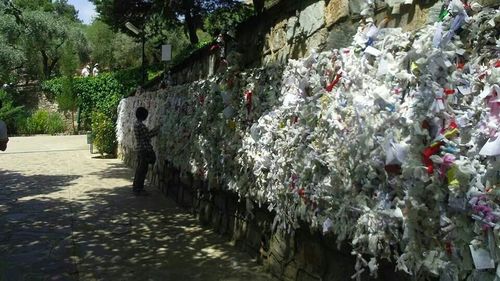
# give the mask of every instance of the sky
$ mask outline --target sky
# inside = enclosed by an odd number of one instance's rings
[[[86,24],[90,24],[94,16],[96,16],[95,6],[87,0],[69,0],[68,3],[73,5],[76,9],[78,12],[78,17]]]

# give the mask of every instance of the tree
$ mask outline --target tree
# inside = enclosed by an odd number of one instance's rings
[[[12,1],[2,0],[0,10],[0,59],[0,81],[10,81],[20,79],[25,81],[42,79],[46,79],[59,72],[59,67],[61,62],[64,44],[69,41],[73,41],[79,55],[84,59],[88,54],[89,50],[86,39],[81,30],[81,24],[78,20],[75,8],[64,0],[51,1],[47,0],[16,0]]]
[[[71,41],[70,41],[65,44],[64,48],[63,57],[63,62],[61,66],[61,71],[64,76],[62,87],[62,91],[56,98],[58,104],[60,109],[66,112],[71,112],[72,124],[73,132],[76,133],[75,122],[75,113],[78,108],[78,98],[76,90],[74,88],[74,77],[75,71],[79,65],[79,59],[78,54],[73,45]]]
[[[113,54],[114,43],[116,35],[107,24],[101,21],[95,20],[90,26],[86,28],[85,32],[90,44],[92,60],[97,62],[103,67],[111,67],[114,63],[114,52]]]
[[[97,12],[99,13],[99,18],[104,22],[108,24],[117,30],[128,31],[125,27],[125,22],[130,22],[136,26],[142,28],[145,24],[148,16],[152,13],[154,4],[153,0],[123,0],[119,1],[109,0],[90,0],[95,4]]]
[[[11,74],[22,67],[25,60],[25,56],[22,47],[18,45],[21,43],[21,38],[22,31],[20,27],[16,22],[16,19],[14,15],[2,13],[0,9],[0,81],[9,82],[13,82],[13,77]]]
[[[39,54],[43,68],[43,72],[44,78],[48,79],[51,75],[56,67],[62,55],[62,47],[69,37],[68,22],[60,18],[54,18],[48,13],[38,10],[23,13],[25,23],[27,27],[26,41],[28,46],[33,47],[25,50],[28,52],[35,52]],[[30,58],[36,58],[36,55],[31,54]]]
[[[265,0],[253,0],[254,9],[257,14],[261,14],[263,12],[265,4]]]
[[[102,68],[115,69],[120,69],[132,67],[136,67],[140,65],[141,46],[139,43],[135,42],[133,38],[121,32],[114,32],[110,26],[100,20],[96,20],[91,25],[87,27],[85,32],[91,47],[91,57],[92,61],[98,62]]]
[[[117,29],[123,30],[125,32],[129,32],[125,27],[125,22],[130,22],[142,29],[146,27],[147,23],[155,20],[154,14],[160,15],[170,23],[172,28],[175,25],[180,26],[184,25],[191,43],[196,44],[199,40],[196,30],[203,29],[204,18],[218,9],[235,7],[240,2],[236,0],[135,0],[124,0],[119,2],[112,0],[92,0],[95,4],[102,20]]]
[[[235,27],[253,14],[253,11],[250,6],[242,3],[240,3],[231,8],[223,8],[219,9],[205,18],[204,23],[204,28],[206,31],[214,36],[217,36],[219,32],[226,30],[226,31]]]

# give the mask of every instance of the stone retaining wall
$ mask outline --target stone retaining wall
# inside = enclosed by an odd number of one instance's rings
[[[227,45],[228,61],[230,65],[243,69],[259,67],[277,63],[285,63],[290,59],[297,59],[308,55],[313,48],[319,51],[330,49],[346,47],[350,44],[359,24],[360,18],[356,3],[360,1],[338,0],[282,0],[267,10],[261,15],[255,16],[249,19],[237,28],[234,34],[234,38],[228,40]],[[436,0],[414,1],[413,5],[404,5],[398,15],[391,15],[390,9],[381,1],[377,1],[377,7],[375,21],[379,22],[389,16],[388,27],[401,27],[406,31],[413,31],[436,19],[440,11],[442,3]],[[210,45],[194,54],[183,63],[172,70],[172,76],[175,83],[180,84],[207,78],[217,72],[219,68],[219,55],[210,51]]]
[[[230,239],[236,247],[248,253],[261,264],[274,276],[279,280],[288,281],[318,281],[322,280],[337,281],[348,281],[354,273],[355,258],[350,254],[350,248],[347,244],[337,245],[335,237],[330,234],[324,236],[317,231],[310,230],[306,224],[291,234],[272,231],[273,214],[267,210],[267,206],[258,206],[253,203],[240,200],[236,194],[218,188],[208,189],[208,182],[202,181],[190,174],[180,174],[178,170],[167,163],[159,163],[148,174],[151,185],[160,189],[162,193],[176,201],[180,205],[191,211],[193,215],[197,216],[201,224]],[[395,265],[387,262],[380,265],[379,275],[375,278],[365,274],[361,280],[386,281],[399,281],[410,280],[409,276],[401,273],[394,272]],[[136,156],[134,152],[120,146],[118,156],[128,165],[135,168],[136,162]],[[252,210],[249,214],[247,204],[251,204]]]

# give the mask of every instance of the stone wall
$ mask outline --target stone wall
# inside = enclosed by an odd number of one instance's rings
[[[209,184],[190,174],[182,174],[169,163],[158,163],[157,167],[148,173],[150,183],[158,188],[166,195],[188,210],[199,219],[201,224],[228,238],[238,248],[248,253],[270,273],[279,280],[286,281],[318,281],[322,280],[337,281],[349,280],[354,273],[355,258],[350,254],[350,247],[346,244],[338,245],[334,236],[329,233],[325,236],[318,232],[310,229],[307,225],[303,225],[292,234],[272,231],[272,226],[274,214],[268,211],[265,205],[259,206],[249,201],[241,200],[233,193],[224,191],[216,185],[211,184],[214,188],[209,189]],[[362,280],[383,281],[401,281],[410,280],[409,276],[394,271],[395,264],[381,262],[377,278],[364,274]],[[118,155],[127,165],[134,167],[136,163],[136,154],[121,145]]]
[[[268,9],[261,15],[252,17],[238,27],[233,35],[235,37],[227,39],[228,64],[244,69],[259,67],[276,63],[284,63],[291,59],[295,59],[307,56],[313,48],[319,51],[336,48],[342,48],[350,45],[353,36],[356,32],[360,18],[358,0],[305,0],[301,1],[291,0],[283,0]],[[441,2],[434,0],[414,1],[412,5],[403,5],[398,14],[394,14],[382,1],[377,1],[375,21],[379,22],[386,17],[390,18],[387,27],[401,27],[406,31],[412,31],[436,19],[441,9]],[[210,46],[200,50],[181,64],[176,66],[172,71],[173,80],[176,84],[180,84],[207,78],[218,71],[220,64],[219,55],[210,51]]]
[[[151,172],[150,181],[165,194],[190,210],[199,218],[200,222],[232,240],[236,246],[248,252],[280,280],[350,280],[354,272],[355,259],[351,254],[349,245],[336,243],[336,238],[330,234],[324,235],[304,225],[292,234],[271,231],[274,214],[268,211],[266,206],[259,206],[241,199],[235,194],[225,191],[216,184],[205,182],[190,174],[182,174],[168,163],[158,163],[158,168]],[[295,6],[283,1],[266,12],[264,16],[251,18],[246,24],[239,27],[234,42],[228,42],[229,52],[240,53],[227,59],[238,58],[238,64],[243,68],[247,68],[282,62],[307,55],[312,47],[320,50],[343,47],[349,45],[357,28],[356,7],[348,0],[331,0],[329,1],[294,1]],[[402,26],[404,30],[413,31],[436,17],[442,7],[439,1],[419,1],[415,4],[404,6],[398,15],[393,15],[388,23],[389,27]],[[207,48],[198,52],[196,56],[175,70],[174,79],[179,84],[204,78],[216,72],[218,57]],[[361,280],[410,280],[409,276],[394,271],[395,265],[387,262],[379,265],[378,277],[372,277],[365,274]],[[131,167],[135,165],[135,153],[121,146],[119,154]],[[387,16],[387,9],[381,6],[375,18],[377,22]]]

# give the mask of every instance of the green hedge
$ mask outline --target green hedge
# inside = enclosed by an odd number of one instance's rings
[[[116,112],[117,106],[122,97],[124,97],[128,91],[138,84],[137,80],[141,72],[137,77],[137,71],[132,70],[130,71],[123,71],[112,73],[105,73],[96,77],[92,77],[82,78],[84,77],[75,78],[72,90],[76,92],[78,99],[78,103],[80,110],[80,121],[81,129],[90,129],[92,122],[92,114],[94,111],[101,112],[114,119],[116,118]],[[57,96],[62,94],[64,78],[55,78],[44,83],[42,87],[45,91]]]
[[[116,146],[115,127],[115,123],[117,116],[117,108],[121,99],[140,85],[141,79],[141,67],[113,72],[103,73],[95,77],[75,77],[72,84],[72,90],[77,95],[80,112],[79,120],[80,130],[88,130],[92,129],[96,147],[100,153],[113,154]],[[55,97],[62,95],[63,91],[64,77],[49,80],[43,83],[42,88],[44,91]]]

